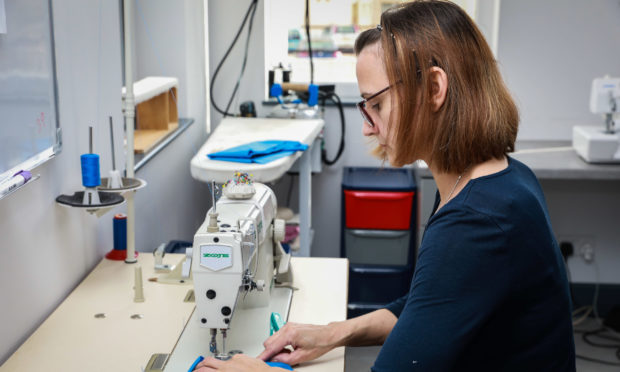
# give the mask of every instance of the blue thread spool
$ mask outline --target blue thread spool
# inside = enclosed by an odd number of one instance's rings
[[[127,249],[127,216],[124,214],[116,214],[113,219],[113,238],[114,250],[123,250],[123,251]]]
[[[95,154],[81,154],[81,160],[82,182],[84,187],[91,188],[99,186],[101,184],[99,162],[99,155]]]

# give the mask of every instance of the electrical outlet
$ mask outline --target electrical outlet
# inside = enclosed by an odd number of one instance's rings
[[[583,258],[587,263],[591,263],[594,259],[594,255],[595,251],[594,249],[594,245],[589,242],[585,242],[580,248],[580,253]]]
[[[574,249],[574,253],[583,259],[586,263],[590,263],[594,261],[595,257],[595,240],[593,236],[589,235],[562,235],[558,237],[558,243],[560,244],[563,242],[569,242],[573,245]]]

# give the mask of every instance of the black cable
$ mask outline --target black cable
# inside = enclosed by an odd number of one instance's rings
[[[216,103],[214,99],[213,89],[215,81],[220,69],[232,50],[236,43],[239,37],[242,32],[248,18],[258,0],[253,0],[249,7],[237,32],[231,44],[223,57],[216,68],[210,83],[210,99],[211,103],[216,110],[216,111],[225,116],[232,114],[219,108]]]
[[[328,99],[335,103],[338,108],[340,116],[341,124],[341,135],[340,142],[336,156],[331,160],[328,159],[326,149],[323,148],[321,153],[322,161],[326,164],[330,166],[335,164],[340,158],[343,153],[345,146],[345,129],[346,125],[343,107],[341,100],[337,94],[333,92],[322,95],[323,104],[325,103],[325,99]]]
[[[607,330],[604,328],[600,328],[592,331],[586,331],[580,332],[576,331],[576,333],[582,333],[582,338],[585,343],[591,346],[601,348],[607,348],[616,349],[615,355],[620,361],[620,343],[608,344],[606,343],[599,343],[595,342],[590,339],[592,337],[598,337],[614,341],[618,341],[620,342],[620,338],[606,335],[601,333]],[[589,357],[581,355],[576,355],[576,358],[596,363],[615,366],[620,366],[620,362],[613,362]]]
[[[615,366],[620,366],[620,363],[606,361],[588,357],[580,355],[576,355],[576,358],[596,363]]]
[[[306,33],[309,57],[310,67],[310,83],[314,85],[314,74],[313,55],[311,43],[310,30],[310,21],[309,4],[309,0],[305,0],[305,29]]]
[[[257,6],[257,0],[254,0],[250,6],[253,7],[248,26],[248,31],[247,35],[245,48],[243,61],[241,71],[234,88],[228,103],[226,107],[225,112],[229,112],[228,111],[233,101],[241,82],[246,67],[248,55],[249,45],[252,28],[255,14]]]

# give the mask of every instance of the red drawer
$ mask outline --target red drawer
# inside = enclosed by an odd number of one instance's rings
[[[395,192],[373,191],[360,191],[344,190],[345,198],[345,222],[346,228],[367,229],[405,230],[410,229],[412,201],[413,203],[414,192]]]

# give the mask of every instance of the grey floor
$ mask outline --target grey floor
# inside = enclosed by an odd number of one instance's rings
[[[347,347],[345,350],[345,372],[356,372],[369,371],[381,347]],[[589,357],[618,363],[620,361],[616,359],[615,353],[615,349],[606,349],[593,347],[583,342],[581,334],[575,334],[575,338],[576,354]],[[610,366],[587,361],[578,358],[576,364],[578,372],[616,372],[620,371],[620,366]],[[579,326],[575,329],[593,329],[597,326],[593,319]]]

